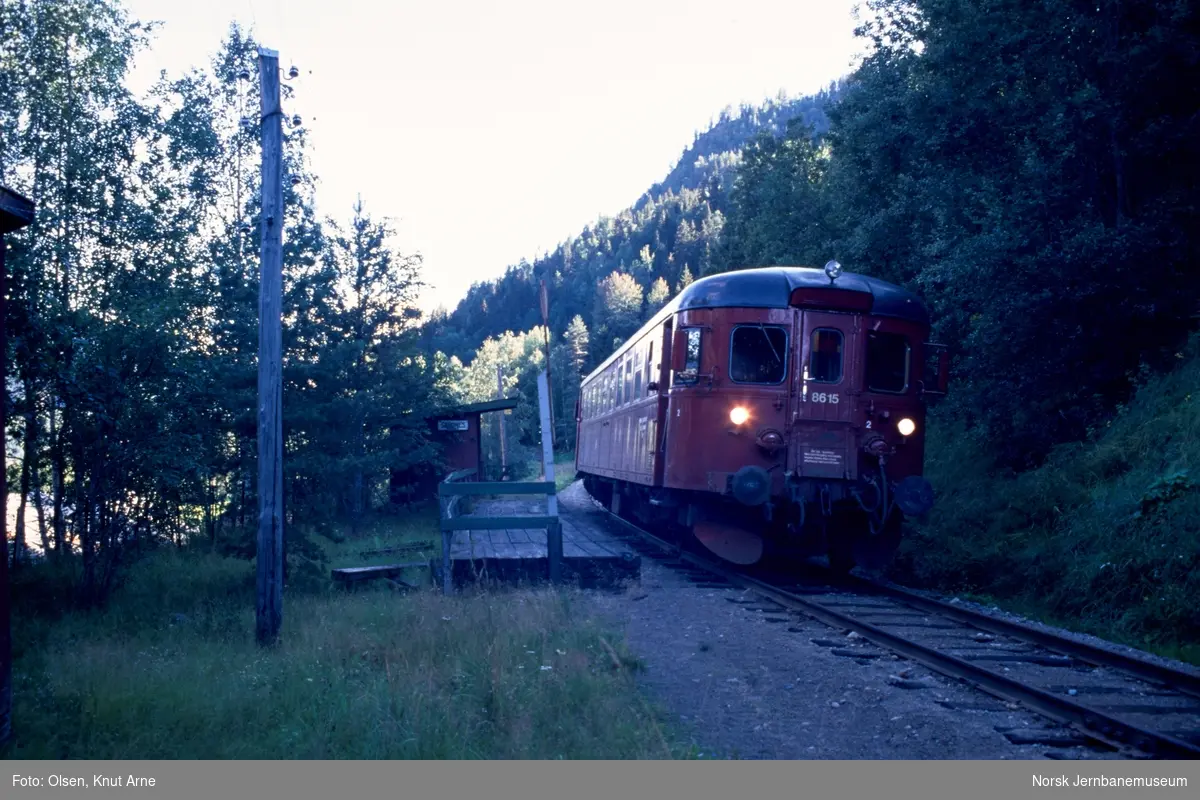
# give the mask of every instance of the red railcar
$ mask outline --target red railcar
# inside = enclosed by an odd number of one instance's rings
[[[582,382],[577,412],[577,469],[591,495],[617,512],[687,532],[723,558],[748,565],[772,552],[798,556],[827,554],[834,567],[877,566],[894,553],[903,517],[924,515],[933,505],[933,490],[923,476],[925,396],[946,392],[946,350],[928,342],[928,311],[915,295],[884,281],[846,272],[831,261],[824,270],[786,267],[741,270],[700,279],[683,290]]]

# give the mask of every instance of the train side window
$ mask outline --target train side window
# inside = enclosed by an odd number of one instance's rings
[[[783,382],[786,374],[787,333],[784,328],[776,326],[744,325],[735,327],[731,335],[730,360],[730,377],[733,381],[742,383],[777,384]]]
[[[675,374],[675,381],[681,384],[692,384],[698,380],[701,358],[702,328],[686,328],[686,337],[685,364],[683,370]]]
[[[633,400],[633,358],[631,355],[625,362],[624,393],[624,403],[627,404]]]
[[[868,390],[883,393],[903,394],[909,389],[911,350],[907,337],[899,334],[872,331],[868,333],[866,368]]]
[[[820,328],[812,331],[809,362],[805,377],[807,380],[818,383],[837,383],[841,381],[843,370],[843,334],[837,329]]]

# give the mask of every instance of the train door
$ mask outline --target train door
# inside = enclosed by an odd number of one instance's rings
[[[659,339],[658,360],[651,358],[653,381],[650,388],[656,396],[655,414],[651,432],[653,449],[652,484],[656,486],[662,486],[664,477],[665,461],[665,450],[664,446],[669,400],[669,388],[673,323],[669,318],[663,326]]]
[[[798,366],[793,372],[791,425],[788,469],[801,478],[852,479],[857,478],[857,461],[852,426],[853,414],[860,377],[860,319],[859,315],[805,310],[796,312],[796,330],[801,332],[794,344],[794,363]]]

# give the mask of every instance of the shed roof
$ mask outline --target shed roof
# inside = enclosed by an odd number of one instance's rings
[[[503,410],[515,409],[519,402],[519,398],[504,398],[495,400],[469,404],[446,410],[430,416],[431,419],[438,419],[467,414],[480,413]]]
[[[27,198],[5,187],[0,186],[0,234],[5,234],[27,226],[34,220],[34,203]]]

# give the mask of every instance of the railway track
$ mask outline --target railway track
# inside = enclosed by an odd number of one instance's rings
[[[615,523],[625,541],[646,556],[683,573],[697,586],[713,588],[738,587],[757,595],[757,600],[727,598],[748,607],[768,600],[781,610],[799,613],[842,631],[853,632],[879,649],[901,655],[940,674],[962,681],[1006,702],[1015,703],[1072,729],[1083,743],[1131,758],[1200,759],[1200,678],[1196,674],[985,614],[974,610],[854,576],[836,576],[814,568],[812,581],[797,583],[795,578],[752,575],[671,544],[607,510],[603,517]],[[848,649],[833,641],[817,641],[838,654],[868,660],[883,654],[866,648]],[[1022,730],[1002,731],[1014,744],[1024,744]]]

